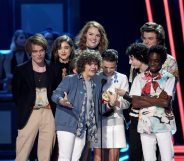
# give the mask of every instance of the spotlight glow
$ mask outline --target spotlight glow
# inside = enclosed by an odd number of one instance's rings
[[[181,24],[183,39],[183,44],[184,42],[184,7],[183,0],[179,0],[179,4],[180,14]]]
[[[171,51],[172,56],[176,58],[176,55],[174,42],[172,28],[170,17],[169,7],[168,2],[168,0],[163,0],[165,13],[167,26],[168,32],[169,41],[170,45]],[[178,82],[176,88],[177,88],[176,92],[177,92],[178,99],[179,109],[180,116],[182,128],[183,137],[184,139],[184,109],[182,97],[181,88],[180,82]]]
[[[152,10],[151,9],[150,0],[145,0],[146,8],[147,11],[148,21],[153,22]]]

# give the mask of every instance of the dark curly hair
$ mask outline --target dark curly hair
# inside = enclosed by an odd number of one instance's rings
[[[155,45],[151,47],[148,51],[148,58],[152,53],[156,53],[160,55],[160,59],[162,60],[160,60],[163,65],[167,58],[167,51],[166,47],[165,47],[162,45]]]
[[[129,56],[133,56],[138,60],[143,63],[148,64],[148,53],[147,55],[148,50],[147,46],[142,43],[134,43],[129,46],[128,47],[126,50],[126,54]]]
[[[79,74],[83,72],[85,70],[85,66],[86,64],[90,64],[94,62],[95,63],[97,63],[98,67],[99,70],[101,66],[101,63],[102,59],[100,54],[98,53],[100,52],[92,51],[86,51],[86,50],[81,53],[83,54],[80,54],[77,58],[76,63],[77,69],[77,73],[79,73]]]

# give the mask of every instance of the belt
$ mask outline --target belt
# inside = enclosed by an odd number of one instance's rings
[[[33,106],[33,110],[46,109],[51,109],[51,107],[49,103],[48,105],[39,107]]]

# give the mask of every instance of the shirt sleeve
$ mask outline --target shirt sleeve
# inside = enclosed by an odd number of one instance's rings
[[[167,71],[168,72],[172,74],[178,79],[179,79],[179,75],[178,66],[176,61],[171,55],[167,54],[167,58],[165,62],[162,67],[162,69]]]
[[[130,94],[129,95],[131,96],[136,95],[137,96],[141,96],[141,75],[140,74],[136,76],[133,82],[130,90]]]
[[[65,77],[64,78],[60,83],[58,87],[57,86],[56,90],[53,91],[52,97],[52,101],[56,103],[57,104],[59,104],[59,100],[63,98],[64,98],[64,92],[68,93],[70,89],[69,87],[71,86],[69,86],[70,82],[69,76],[67,76]]]
[[[128,92],[129,90],[129,85],[127,76],[125,75],[122,80],[123,80],[121,84],[120,88]],[[121,109],[125,109],[129,108],[130,103],[122,97],[118,97],[120,98],[118,99],[120,103],[120,107]]]
[[[167,80],[164,90],[168,95],[173,97],[174,92],[175,90],[176,78],[175,77],[171,77]]]

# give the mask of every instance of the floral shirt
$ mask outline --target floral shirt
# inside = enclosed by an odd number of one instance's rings
[[[172,74],[178,79],[179,75],[178,66],[176,60],[175,61],[174,57],[170,56],[172,55],[167,54],[167,58],[163,65],[162,66],[162,70],[164,70]]]
[[[144,96],[148,96],[153,97],[153,96],[158,97],[163,90],[168,94],[168,95],[173,97],[173,95],[175,88],[175,77],[171,74],[163,70],[162,70],[154,77],[152,77],[151,73],[148,71],[145,72],[140,74],[135,78],[131,88],[130,95]],[[142,108],[140,107],[138,127],[138,132],[141,133],[149,133],[147,134],[154,133],[170,131],[171,131],[173,135],[176,131],[176,126],[174,117],[172,112],[168,113],[169,112],[166,112],[165,108],[157,106],[150,106],[152,107]]]

